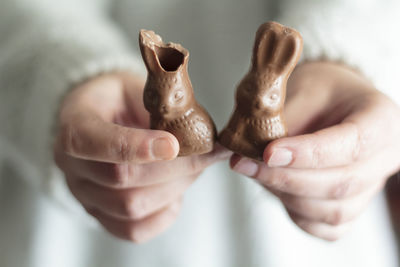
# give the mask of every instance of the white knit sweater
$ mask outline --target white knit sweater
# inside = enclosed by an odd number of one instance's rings
[[[118,0],[113,1],[99,0],[1,0],[0,8],[0,204],[0,238],[0,254],[0,266],[161,266],[301,266],[365,266],[396,266],[386,211],[382,199],[378,198],[358,223],[354,232],[338,243],[328,244],[308,236],[292,225],[277,200],[268,195],[255,184],[230,172],[225,164],[219,164],[207,170],[197,183],[187,192],[184,210],[176,225],[170,231],[146,245],[136,246],[112,238],[90,225],[90,221],[70,195],[52,161],[51,150],[53,127],[59,101],[74,84],[99,74],[119,69],[144,72],[144,67],[138,58],[137,33],[140,28],[153,29],[166,39],[182,43],[191,53],[189,69],[197,98],[210,112],[220,128],[227,120],[232,109],[234,87],[248,67],[254,33],[258,25],[268,20],[274,20],[300,30],[304,39],[303,60],[324,59],[343,62],[358,69],[374,82],[378,88],[400,103],[400,92],[397,81],[400,37],[398,33],[400,2],[395,0],[318,0],[244,1],[146,0],[140,1]],[[26,260],[18,256],[21,246],[29,255]],[[16,177],[21,177],[30,183],[20,183]],[[52,197],[44,198],[42,192],[46,192]],[[17,238],[20,232],[25,231],[23,237]],[[36,184],[37,191],[31,188],[31,184]]]

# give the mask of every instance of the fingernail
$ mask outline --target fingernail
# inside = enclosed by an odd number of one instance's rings
[[[233,165],[233,170],[246,176],[253,177],[257,174],[259,166],[258,165],[258,164],[251,160],[246,158],[242,158],[234,167]]]
[[[293,158],[292,152],[290,150],[282,148],[279,148],[274,150],[269,160],[268,161],[268,166],[271,167],[281,167],[289,165],[292,162]]]
[[[160,160],[166,160],[171,159],[175,156],[175,152],[173,146],[173,144],[167,139],[169,138],[157,138],[159,139],[155,139],[152,143],[152,153],[154,158]]]

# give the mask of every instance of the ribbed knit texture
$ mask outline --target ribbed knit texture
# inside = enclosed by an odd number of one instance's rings
[[[376,200],[355,224],[354,231],[337,243],[329,244],[304,233],[291,222],[280,202],[251,180],[234,174],[224,162],[207,169],[185,195],[184,207],[177,221],[171,229],[150,243],[137,246],[113,238],[102,231],[86,223],[89,217],[74,200],[52,161],[52,139],[59,104],[65,94],[78,83],[100,74],[116,70],[138,71],[143,73],[144,66],[135,47],[139,27],[155,30],[168,41],[181,42],[191,53],[189,70],[196,94],[220,124],[224,124],[223,115],[230,110],[234,97],[234,83],[238,82],[248,67],[254,34],[259,24],[272,19],[295,28],[302,33],[304,40],[303,60],[323,59],[342,62],[357,69],[372,80],[378,88],[400,103],[399,91],[397,87],[399,34],[392,23],[400,13],[398,0],[279,0],[273,1],[189,0],[153,1],[113,0],[0,0],[0,211],[5,215],[0,218],[0,266],[47,266],[108,266],[175,266],[273,266],[277,267],[298,266],[369,266],[395,266],[395,253],[384,200],[382,196]],[[36,193],[15,177],[21,177],[53,196],[44,200],[42,192]],[[61,209],[53,203],[62,203],[72,209]],[[81,220],[75,211],[81,212],[85,220]]]
[[[76,84],[100,73],[121,70],[138,72],[140,62],[132,54],[123,36],[108,17],[104,9],[105,5],[95,1],[58,1],[56,5],[53,1],[32,0],[34,1],[3,1],[0,10],[0,109],[1,133],[0,137],[4,143],[8,143],[8,149],[0,151],[6,159],[12,155],[19,155],[18,164],[26,164],[35,168],[40,177],[25,175],[31,182],[40,183],[42,187],[46,187],[50,176],[50,168],[55,165],[52,162],[52,140],[55,122],[59,103],[63,95]]]
[[[280,21],[295,28],[303,35],[304,43],[303,60],[328,60],[343,63],[358,70],[374,83],[375,87],[391,97],[395,101],[400,105],[400,92],[397,79],[399,71],[400,54],[398,48],[400,44],[400,34],[398,34],[400,2],[395,0],[376,1],[372,0],[354,0],[350,1],[344,0],[325,1],[311,0],[302,1],[290,0],[283,0],[280,9],[281,13]]]

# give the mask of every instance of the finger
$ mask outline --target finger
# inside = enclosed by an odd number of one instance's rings
[[[265,163],[270,167],[312,168],[323,168],[343,166],[358,161],[361,157],[362,148],[364,144],[357,125],[354,123],[346,122],[309,134],[291,137],[282,138],[274,141],[268,145],[264,152],[263,158]]]
[[[164,161],[153,163],[143,164],[137,172],[138,175],[132,175],[124,186],[131,187],[155,185],[159,183],[171,181],[182,175],[182,176],[195,174],[197,175],[209,166],[217,162],[228,159],[232,154],[232,152],[221,146],[216,144],[215,148],[212,152],[200,155],[196,155],[184,157],[179,157],[171,161]]]
[[[194,175],[190,177],[183,177],[172,182],[160,185],[126,190],[118,190],[102,187],[90,182],[72,180],[68,178],[68,184],[73,194],[83,206],[96,209],[109,216],[121,219],[140,220],[161,209],[173,202],[177,197],[182,196],[189,186],[196,180],[197,176]]]
[[[130,128],[107,122],[95,116],[87,115],[74,116],[69,122],[61,126],[58,140],[58,144],[65,153],[74,157],[97,161],[116,163],[125,163],[127,162],[140,163],[150,162],[160,160],[167,160],[175,158],[179,150],[179,144],[176,138],[170,133],[163,131]]]
[[[342,237],[342,236],[351,229],[352,222],[345,223],[337,226],[333,226],[328,224],[317,222],[312,221],[304,218],[294,213],[289,211],[288,213],[293,222],[300,228],[304,231],[316,237],[329,241],[335,241]]]
[[[377,180],[381,179],[382,175],[375,170],[368,170],[368,164],[363,162],[355,164],[350,167],[335,168],[327,169],[306,169],[284,168],[270,168],[263,163],[259,163],[244,157],[236,156],[231,158],[231,166],[233,170],[247,176],[252,177],[268,188],[279,191],[303,197],[326,199],[340,199],[349,197],[357,194],[363,191]]]
[[[57,153],[56,158],[59,167],[68,171],[76,176],[87,179],[100,185],[115,188],[129,188],[147,186],[170,181],[183,176],[189,176],[200,172],[207,167],[219,161],[228,159],[232,153],[221,146],[217,145],[213,152],[201,155],[186,157],[180,157],[172,161],[162,161],[154,163],[142,164],[134,164],[124,163],[120,164],[99,162],[79,159],[64,155],[63,153]]]
[[[138,243],[142,243],[147,241],[153,238],[159,234],[165,231],[176,219],[178,215],[179,211],[181,207],[181,199],[173,203],[167,207],[150,216],[143,219],[139,221],[130,221],[120,220],[113,218],[94,209],[88,209],[88,212],[97,219],[104,227],[108,231],[112,234],[120,238]]]
[[[374,185],[366,191],[349,199],[341,200],[321,200],[299,197],[289,194],[278,194],[280,199],[288,210],[310,221],[319,222],[331,225],[339,225],[353,220],[360,215],[375,194],[382,188],[383,184],[381,182]]]

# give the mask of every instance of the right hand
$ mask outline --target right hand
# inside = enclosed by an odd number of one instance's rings
[[[183,193],[207,166],[229,157],[231,153],[226,150],[219,148],[207,154],[176,158],[179,150],[179,143],[173,135],[165,131],[149,130],[149,115],[143,105],[142,97],[144,82],[142,78],[126,73],[116,73],[96,77],[72,90],[65,98],[60,108],[58,132],[54,148],[55,161],[65,175],[70,191],[89,213],[95,217],[109,232],[118,237],[136,242],[144,242],[158,235],[174,222],[180,209]]]

